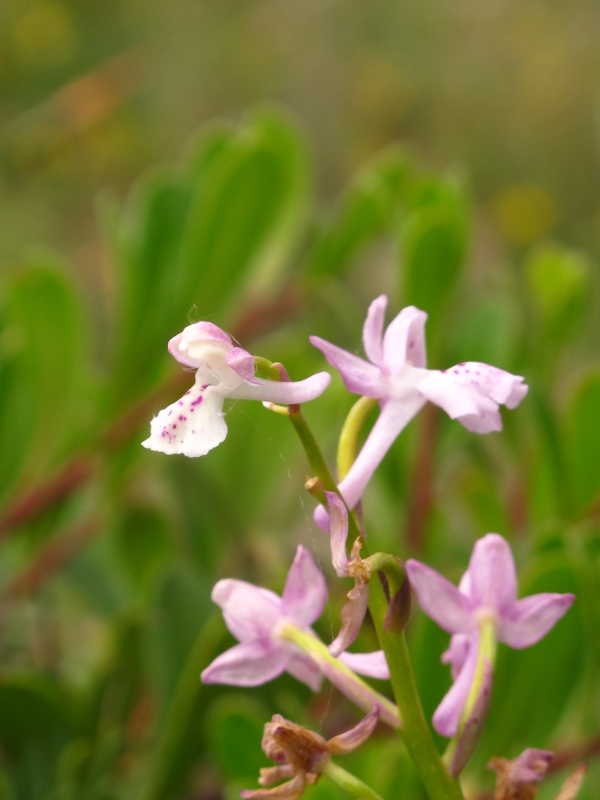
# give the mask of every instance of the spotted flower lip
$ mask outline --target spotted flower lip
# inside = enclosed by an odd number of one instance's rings
[[[316,336],[310,337],[311,343],[323,352],[329,363],[339,371],[349,392],[379,399],[381,412],[354,464],[339,485],[340,491],[350,509],[356,505],[372,475],[396,437],[428,400],[443,408],[451,418],[458,419],[470,432],[485,433],[502,430],[499,404],[514,409],[528,392],[522,378],[489,365],[477,362],[464,362],[446,370],[426,370],[426,352],[424,330],[427,314],[413,306],[404,307],[383,333],[387,296],[381,295],[371,303],[363,329],[363,342],[368,361],[346,351]],[[320,527],[327,530],[327,512],[320,506],[314,516]]]
[[[141,444],[146,448],[168,454],[181,454],[192,457],[205,455],[225,439],[227,431],[223,410],[224,399],[251,399],[279,404],[294,404],[306,402],[319,396],[327,387],[330,381],[328,373],[319,373],[299,382],[281,382],[259,379],[254,374],[254,359],[252,355],[234,344],[229,335],[212,323],[204,321],[189,326],[169,341],[168,350],[175,359],[187,367],[196,369],[195,384],[182,398],[159,412],[151,423],[151,436]]]
[[[540,593],[517,600],[516,570],[510,547],[505,539],[498,534],[489,533],[475,543],[468,570],[458,588],[429,566],[414,560],[407,561],[405,567],[422,610],[445,630],[453,634],[449,648],[442,657],[443,661],[451,663],[454,683],[433,716],[434,727],[440,734],[450,737],[455,735],[471,686],[476,666],[481,623],[492,621],[496,639],[516,649],[527,648],[542,639],[568,610],[575,599],[574,594]]]

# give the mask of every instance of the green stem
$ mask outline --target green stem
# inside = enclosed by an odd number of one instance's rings
[[[391,682],[403,725],[399,733],[416,767],[431,800],[464,800],[459,782],[448,774],[436,747],[433,736],[425,718],[418,693],[404,634],[384,631],[384,624],[388,603],[380,581],[373,579],[369,582],[369,606],[381,647],[384,651],[390,671]],[[341,496],[338,488],[333,479],[317,442],[301,413],[294,413],[290,418],[300,438],[312,469],[328,491],[334,491]],[[355,537],[361,533],[355,512],[350,512],[349,517],[349,534]],[[363,551],[368,558],[368,548],[365,543]]]
[[[359,800],[382,800],[381,796],[362,781],[332,761],[325,761],[319,768],[322,774],[327,776],[330,780],[353,796]]]
[[[369,713],[376,704],[381,708],[380,714],[383,721],[395,728],[399,727],[401,723],[397,707],[387,698],[376,691],[337,658],[331,655],[326,645],[312,634],[289,623],[278,626],[277,632],[280,637],[292,642],[311,658],[325,676],[352,701]]]
[[[431,800],[463,800],[463,795],[458,781],[449,776],[438,752],[430,729],[425,718],[418,693],[404,633],[394,633],[386,632],[383,625],[388,604],[381,584],[375,580],[369,582],[370,589],[369,608],[375,624],[380,643],[385,653],[389,668],[392,686],[403,723],[402,728],[399,732],[421,778]]]
[[[344,423],[339,441],[337,456],[337,463],[338,479],[341,481],[348,473],[355,459],[360,433],[367,418],[370,412],[377,404],[378,400],[374,398],[363,396],[352,407]]]
[[[308,459],[310,466],[316,477],[321,480],[326,490],[340,494],[337,485],[331,474],[317,442],[300,409],[294,413],[290,413],[289,417],[300,439]]]

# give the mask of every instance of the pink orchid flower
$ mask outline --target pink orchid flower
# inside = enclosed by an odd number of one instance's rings
[[[160,411],[151,423],[151,436],[141,444],[146,448],[168,454],[182,454],[191,457],[204,455],[223,441],[228,433],[224,418],[223,407],[226,398],[266,401],[278,404],[295,404],[314,399],[322,393],[330,382],[330,376],[324,371],[299,382],[280,382],[256,378],[254,374],[254,359],[251,354],[234,345],[230,337],[217,326],[209,322],[200,322],[189,326],[169,341],[168,348],[172,356],[181,363],[196,370],[195,384],[181,399]]]
[[[476,362],[464,362],[446,370],[427,370],[424,328],[427,317],[426,313],[412,306],[404,308],[383,332],[387,297],[382,295],[371,303],[363,329],[363,343],[368,362],[316,336],[310,337],[311,343],[322,351],[330,364],[339,370],[347,389],[353,393],[379,399],[381,408],[380,415],[352,467],[338,486],[348,508],[354,508],[378,465],[397,436],[428,400],[443,408],[451,418],[459,420],[470,432],[485,433],[501,430],[500,403],[511,409],[518,405],[529,390],[522,378],[492,366]],[[327,530],[327,511],[319,506],[314,517],[322,529]]]
[[[310,626],[320,617],[328,596],[324,577],[308,551],[300,545],[288,574],[284,589],[281,597],[270,591],[240,580],[226,579],[219,581],[213,589],[212,598],[222,609],[227,627],[240,643],[219,656],[203,671],[201,678],[204,683],[218,683],[250,687],[268,682],[286,671],[317,692],[321,684],[322,673],[312,660],[288,640],[278,635],[278,628],[291,624],[314,635]],[[377,677],[389,676],[382,652],[355,654],[342,654],[340,660],[356,672]]]
[[[453,634],[449,649],[442,657],[442,661],[451,663],[454,683],[435,712],[433,718],[433,726],[442,736],[451,737],[457,733],[474,678],[478,657],[480,631],[482,624],[493,624],[495,639],[517,649],[528,647],[540,641],[569,609],[576,597],[572,594],[541,593],[517,600],[516,570],[510,547],[503,537],[490,533],[475,543],[468,570],[458,588],[429,566],[414,560],[407,561],[405,567],[422,609],[445,630]],[[484,683],[491,683],[491,670],[493,665],[489,665],[489,676]],[[489,693],[490,686],[482,685],[482,691]]]

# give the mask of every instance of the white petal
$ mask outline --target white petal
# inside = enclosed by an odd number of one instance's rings
[[[141,444],[148,449],[169,454],[181,454],[191,457],[203,456],[226,439],[227,428],[223,415],[224,393],[220,386],[200,384],[198,378],[196,384],[179,400],[161,411],[151,422],[151,436]]]

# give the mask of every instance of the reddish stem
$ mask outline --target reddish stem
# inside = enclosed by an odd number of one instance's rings
[[[417,554],[423,551],[425,532],[434,499],[433,485],[435,448],[439,424],[440,412],[439,408],[428,402],[421,413],[417,451],[413,464],[410,485],[410,495],[408,515],[406,526],[406,541],[409,552]]]

